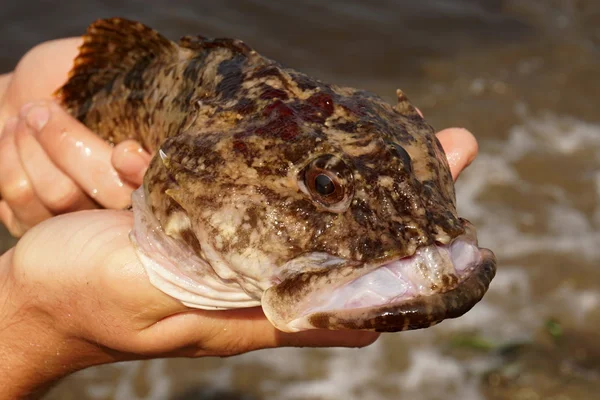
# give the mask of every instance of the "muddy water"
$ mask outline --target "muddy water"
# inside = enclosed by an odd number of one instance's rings
[[[258,352],[230,359],[168,360],[119,364],[84,370],[61,383],[47,398],[54,399],[427,399],[594,399],[600,389],[600,279],[600,4],[597,0],[439,0],[367,2],[353,1],[297,1],[293,3],[258,0],[248,1],[197,2],[193,7],[155,0],[150,7],[139,2],[62,2],[60,7],[41,1],[5,7],[2,13],[0,68],[8,70],[27,47],[46,39],[80,33],[88,22],[100,16],[117,15],[140,19],[173,37],[196,32],[211,36],[234,36],[245,40],[266,55],[326,80],[370,89],[392,100],[395,87],[402,87],[435,127],[466,126],[478,136],[481,155],[456,186],[460,212],[479,227],[480,243],[495,250],[501,267],[487,297],[464,317],[423,331],[387,335],[367,349],[284,349]],[[3,237],[0,243],[5,249],[9,242]]]

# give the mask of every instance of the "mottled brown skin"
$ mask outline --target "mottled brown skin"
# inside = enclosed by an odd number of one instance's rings
[[[188,243],[203,258],[202,241],[207,240],[232,266],[239,262],[240,255],[252,253],[266,269],[280,265],[309,252],[324,252],[353,262],[352,269],[414,254],[415,248],[437,242],[446,244],[465,231],[456,213],[454,187],[444,152],[433,131],[399,90],[399,103],[394,108],[370,92],[323,83],[265,58],[238,40],[185,37],[176,45],[143,25],[120,19],[100,20],[90,26],[70,80],[57,94],[70,111],[91,129],[113,144],[129,138],[140,140],[154,156],[144,182],[154,213],[167,233]],[[304,178],[320,163],[334,179],[339,201],[331,204],[310,188],[303,191]],[[223,279],[258,279],[261,270],[238,270]],[[290,302],[305,289],[299,282],[280,296]],[[233,211],[241,220],[225,225],[214,216]],[[273,284],[286,278],[284,271]],[[257,294],[267,288],[257,287]]]

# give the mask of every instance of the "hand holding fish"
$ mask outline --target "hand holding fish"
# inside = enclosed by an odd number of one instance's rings
[[[12,73],[0,76],[0,219],[14,236],[21,236],[27,229],[52,216],[72,211],[101,207],[108,208],[123,208],[129,204],[131,192],[139,186],[150,157],[135,141],[124,141],[113,148],[72,117],[51,98],[53,92],[64,83],[81,39],[77,38],[52,41],[37,46],[25,55]]]
[[[0,147],[0,218],[18,236],[33,226],[14,248],[0,258],[0,358],[0,383],[9,399],[38,392],[55,380],[87,366],[124,360],[174,356],[227,356],[264,348],[286,346],[365,346],[379,337],[376,332],[424,328],[465,313],[483,296],[496,268],[492,252],[478,248],[472,224],[456,216],[453,181],[477,154],[474,136],[459,128],[440,132],[437,137],[400,90],[394,109],[369,92],[329,85],[276,65],[237,40],[185,37],[176,44],[137,22],[116,19],[96,21],[89,30],[68,82],[56,93],[60,101],[85,127],[49,101],[26,103],[48,95],[48,79],[37,87],[23,60],[14,75],[0,79],[0,90],[6,90],[0,108],[0,122],[5,121]],[[251,208],[241,229],[256,229],[254,237],[241,231],[231,234],[231,220],[238,211],[227,208],[228,200]],[[117,209],[128,203],[128,196],[144,174],[144,187],[133,194],[134,212],[104,210],[69,212],[100,206]],[[281,274],[266,267],[276,265],[257,250],[265,251],[278,260],[291,252]],[[288,219],[275,230],[288,235],[282,239],[264,231],[264,222],[275,222]],[[155,154],[145,175],[148,157],[130,137],[140,139]],[[191,217],[216,231],[192,230]],[[231,265],[219,253],[228,249]],[[20,108],[18,120],[6,119]],[[179,269],[200,279],[193,282]],[[355,192],[363,200],[349,202]],[[116,145],[115,151],[97,137]],[[239,236],[245,243],[228,243]],[[330,282],[340,280],[332,292]],[[53,185],[54,197],[46,195]]]

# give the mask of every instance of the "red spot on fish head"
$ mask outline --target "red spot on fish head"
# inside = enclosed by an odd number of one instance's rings
[[[332,114],[334,110],[334,105],[333,101],[332,96],[326,93],[320,92],[313,95],[307,99],[307,102],[317,109],[323,114],[324,118],[328,118]]]
[[[276,117],[290,116],[294,114],[294,112],[289,106],[278,99],[266,106],[263,110],[263,115],[266,116],[278,116]]]
[[[331,95],[323,92],[320,92],[313,95],[304,101],[296,103],[294,107],[297,111],[302,119],[309,122],[324,123],[329,116],[331,116],[334,110],[334,104]]]

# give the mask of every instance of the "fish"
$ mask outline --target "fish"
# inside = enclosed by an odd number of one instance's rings
[[[152,285],[191,308],[219,310],[261,306],[266,316],[276,329],[287,332],[317,329],[393,332],[424,328],[464,314],[483,298],[496,272],[496,260],[492,251],[478,246],[476,230],[470,222],[457,215],[455,189],[445,153],[433,130],[401,90],[397,91],[398,103],[394,106],[368,91],[326,83],[269,59],[238,39],[185,36],[175,43],[141,23],[120,18],[99,19],[88,27],[67,82],[55,93],[57,100],[75,117],[111,145],[130,138],[138,141],[153,155],[141,187],[132,194],[134,223],[129,237]]]

